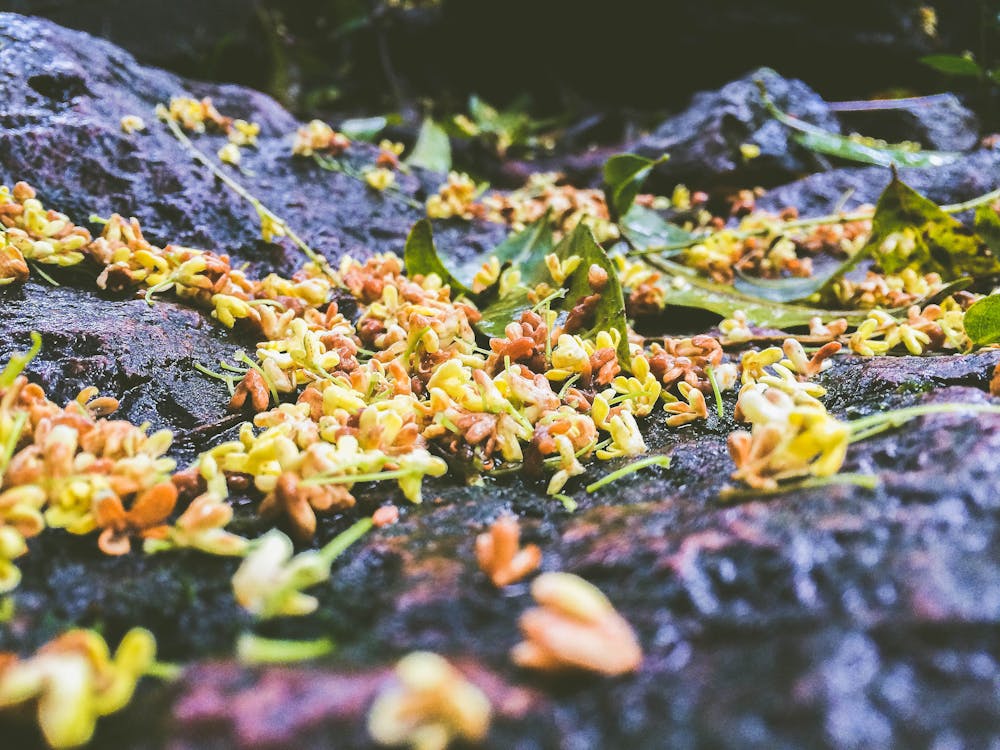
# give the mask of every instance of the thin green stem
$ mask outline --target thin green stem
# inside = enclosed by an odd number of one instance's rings
[[[714,370],[710,365],[705,368],[706,374],[712,387],[715,399],[718,417],[720,418],[724,417],[724,407],[721,392],[716,379]]]
[[[56,281],[47,273],[43,271],[39,264],[33,262],[32,269],[47,282],[54,287],[60,287],[61,285]]]
[[[356,522],[347,529],[339,534],[319,550],[319,556],[328,566],[347,549],[367,533],[373,526],[372,518],[365,518]]]
[[[848,422],[853,437],[868,432],[872,429],[885,425],[897,427],[912,419],[922,416],[937,414],[977,413],[989,413],[1000,414],[1000,406],[987,404],[944,403],[942,404],[926,404],[903,408],[883,413],[879,413]]]
[[[182,666],[164,662],[154,661],[146,670],[144,674],[147,676],[166,681],[171,682],[179,679],[185,669]]]
[[[237,656],[241,662],[248,665],[271,664],[285,664],[311,660],[330,654],[335,648],[334,642],[327,638],[304,640],[271,639],[251,633],[244,633],[239,636],[237,643]]]
[[[873,490],[879,486],[879,478],[875,475],[855,473],[845,473],[824,477],[813,477],[799,481],[780,485],[772,489],[754,489],[728,488],[721,491],[718,498],[728,502],[735,501],[752,500],[757,498],[778,495],[793,491],[805,489],[813,489],[841,485],[851,485]]]
[[[660,455],[644,457],[610,473],[598,480],[590,484],[586,488],[587,493],[591,493],[617,480],[650,466],[658,466],[664,468],[669,468],[671,461],[670,456]]]
[[[192,155],[196,160],[212,172],[212,174],[238,195],[252,205],[261,217],[265,217],[281,228],[284,232],[299,248],[313,262],[327,273],[333,272],[325,258],[314,251],[284,220],[271,210],[237,181],[227,174],[196,146],[175,121],[168,117],[164,121],[174,136]]]
[[[551,496],[561,502],[566,510],[571,513],[577,509],[578,503],[571,497],[565,494],[557,493]]]

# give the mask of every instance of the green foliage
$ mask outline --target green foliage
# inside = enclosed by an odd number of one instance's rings
[[[894,176],[891,182],[878,201],[872,225],[872,233],[866,246],[859,255],[870,253],[886,273],[895,273],[911,267],[923,273],[937,272],[947,281],[967,276],[977,277],[1000,273],[1000,262],[981,237],[966,228],[957,220]]]
[[[388,124],[388,118],[381,116],[361,118],[354,118],[345,120],[340,123],[338,130],[352,140],[359,141],[372,141]]]
[[[477,138],[487,142],[499,157],[504,157],[511,147],[536,148],[544,143],[539,136],[547,129],[555,125],[555,120],[536,120],[528,112],[529,101],[524,97],[503,110],[492,106],[476,95],[471,95],[468,104],[468,115],[456,115],[452,120],[452,135],[464,138]]]
[[[628,362],[627,333],[624,298],[616,267],[585,225],[581,224],[554,246],[547,215],[521,231],[510,236],[493,252],[504,263],[519,269],[521,276],[520,284],[500,297],[497,284],[478,294],[473,292],[446,267],[435,247],[430,222],[425,219],[416,223],[408,236],[404,251],[404,262],[408,275],[435,274],[451,287],[454,296],[464,295],[481,305],[482,317],[476,328],[485,335],[493,337],[503,336],[505,327],[519,318],[522,312],[539,307],[540,301],[529,299],[529,294],[539,283],[552,281],[544,258],[552,252],[562,261],[575,254],[582,260],[558,292],[550,296],[547,304],[564,317],[584,298],[594,293],[589,284],[588,278],[590,266],[595,265],[607,272],[608,280],[594,311],[594,325],[583,335],[590,336],[602,330],[618,330],[620,334],[619,355],[624,364]]]
[[[629,211],[645,180],[656,165],[668,159],[666,153],[657,160],[653,160],[634,154],[626,153],[613,156],[605,163],[603,170],[604,190],[609,210],[613,218],[622,217]]]
[[[417,140],[409,156],[405,161],[406,165],[443,173],[450,172],[452,165],[452,158],[450,142],[447,133],[436,123],[430,118],[426,118],[421,126]]]
[[[565,315],[584,298],[594,293],[589,284],[588,278],[590,266],[595,265],[607,272],[608,280],[594,312],[594,324],[584,335],[593,335],[602,330],[616,330],[620,333],[619,359],[628,364],[627,325],[623,292],[615,265],[594,238],[590,229],[579,223],[576,228],[551,250],[561,262],[573,255],[581,257],[581,263],[565,281],[563,294],[553,297],[549,302],[550,308]],[[548,253],[544,232],[540,240],[530,243],[522,241],[527,252],[521,254],[512,264],[521,271],[521,285],[482,310],[483,317],[477,327],[489,336],[501,336],[506,325],[537,304],[529,299],[528,292],[540,283],[551,280],[543,259]]]
[[[31,334],[32,345],[28,351],[12,355],[4,368],[0,373],[0,388],[6,388],[12,385],[17,378],[40,351],[42,346],[42,337],[38,332],[32,331]]]
[[[776,302],[791,302],[805,299],[819,293],[868,258],[874,258],[886,273],[895,273],[910,267],[921,273],[937,272],[949,283],[945,288],[950,294],[968,285],[972,279],[1000,273],[1000,263],[995,252],[1000,246],[1000,216],[986,204],[977,208],[974,232],[970,232],[959,222],[941,208],[894,177],[879,199],[873,219],[873,231],[866,246],[853,256],[825,272],[804,278],[773,279],[737,278],[734,286],[741,292]],[[895,234],[895,241],[890,252],[882,252],[883,245]]]
[[[767,93],[762,81],[757,81],[763,101],[769,113],[782,124],[796,132],[794,139],[801,145],[813,151],[851,161],[887,167],[934,167],[943,165],[958,159],[959,153],[934,151],[914,150],[912,146],[902,145],[877,146],[870,141],[829,132],[807,122],[791,116],[779,110]]]
[[[1000,342],[1000,295],[995,294],[983,298],[971,306],[966,312],[964,318],[965,332],[974,345],[981,346]]]
[[[984,70],[975,60],[971,54],[960,55],[952,54],[938,54],[921,57],[920,62],[937,71],[949,75],[966,77],[981,78],[985,74]]]
[[[633,204],[618,222],[622,235],[635,251],[655,252],[661,247],[666,254],[675,246],[685,244],[693,239],[693,235],[679,226],[669,222],[654,210]]]
[[[410,276],[435,274],[446,284],[450,286],[454,297],[461,295],[472,297],[472,292],[453,275],[445,266],[438,254],[433,238],[433,231],[429,220],[423,219],[414,224],[407,238],[404,250],[404,264],[407,272]]]
[[[813,317],[828,319],[844,317],[853,323],[862,321],[868,314],[864,311],[837,311],[805,306],[786,304],[772,301],[757,295],[747,294],[728,285],[714,283],[701,277],[697,272],[682,265],[657,258],[650,261],[656,267],[666,272],[683,278],[686,283],[680,286],[667,285],[666,304],[670,306],[686,307],[704,310],[726,317],[732,317],[735,312],[741,310],[757,325],[768,327],[785,328],[807,325]]]

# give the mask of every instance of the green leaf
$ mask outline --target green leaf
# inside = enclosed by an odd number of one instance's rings
[[[40,351],[42,346],[42,338],[39,332],[32,331],[30,335],[32,341],[32,345],[28,351],[12,355],[4,368],[0,373],[0,388],[6,388],[12,385],[17,378]]]
[[[936,167],[952,162],[959,158],[960,153],[952,152],[915,150],[893,145],[878,146],[862,142],[852,138],[827,131],[798,118],[790,116],[779,109],[767,93],[762,81],[757,81],[764,104],[771,116],[796,133],[794,140],[804,147],[815,152],[837,157],[846,160],[886,167]]]
[[[388,119],[383,116],[376,116],[365,118],[354,118],[345,120],[340,123],[339,131],[352,140],[363,141],[371,141],[388,125]]]
[[[579,266],[567,280],[568,293],[554,307],[568,312],[585,297],[595,293],[588,281],[589,269],[595,264],[607,272],[607,284],[600,294],[600,298],[595,311],[594,324],[587,335],[594,335],[598,332],[616,330],[620,333],[618,352],[620,360],[625,367],[630,365],[624,297],[617,269],[603,249],[596,241],[590,229],[582,224],[578,224],[571,233],[561,241],[554,252],[562,259],[575,255],[580,256],[582,260]]]
[[[767,279],[750,277],[742,274],[738,275],[734,281],[734,288],[743,293],[776,302],[792,302],[804,299],[811,296],[821,289],[832,279],[842,274],[840,264],[833,271],[826,274],[817,274],[807,277],[797,277],[777,279]]]
[[[565,315],[585,297],[594,294],[588,280],[590,266],[596,265],[607,272],[608,280],[594,313],[594,325],[583,335],[591,336],[602,330],[618,330],[620,335],[619,358],[627,366],[629,358],[624,298],[616,267],[600,245],[596,242],[590,229],[581,223],[551,251],[562,261],[575,254],[581,258],[580,266],[566,279],[564,295],[550,301],[551,308]],[[502,336],[506,325],[517,319],[521,313],[536,306],[529,298],[529,292],[539,283],[549,278],[542,251],[545,243],[536,243],[530,253],[521,256],[521,262],[516,265],[522,272],[522,285],[482,310],[482,319],[476,327],[487,336]],[[532,259],[541,256],[541,263]]]
[[[732,317],[737,310],[745,311],[749,320],[760,326],[783,328],[807,325],[814,316],[829,320],[842,317],[853,323],[861,322],[867,315],[867,311],[854,310],[850,311],[834,310],[778,303],[739,291],[731,286],[711,282],[700,276],[697,271],[668,260],[649,259],[655,267],[682,278],[686,283],[680,286],[667,284],[666,305],[671,306],[687,307],[709,311],[726,318]]]
[[[604,191],[613,218],[624,216],[629,210],[643,183],[655,166],[669,158],[666,154],[656,161],[634,154],[626,153],[613,156],[606,162],[603,169]]]
[[[974,225],[976,232],[984,241],[995,254],[1000,254],[1000,215],[988,205],[982,205],[977,208],[975,215]]]
[[[946,282],[966,275],[976,278],[1000,272],[1000,261],[981,238],[935,204],[918,193],[894,176],[891,182],[878,201],[872,224],[872,233],[866,246],[855,258],[863,254],[870,254],[886,273],[895,273],[911,267],[921,273],[938,272]],[[894,247],[884,249],[890,237],[894,242]]]
[[[428,219],[422,219],[413,226],[406,240],[404,251],[404,265],[409,276],[436,274],[443,282],[451,287],[453,298],[463,295],[467,297],[473,297],[472,292],[463,284],[446,268],[441,259],[434,244],[431,224]]]
[[[481,320],[476,324],[476,328],[483,334],[492,338],[502,338],[508,324],[519,319],[522,313],[533,308],[535,304],[528,298],[529,288],[520,285],[484,308],[483,307]]]
[[[940,72],[951,75],[971,77],[982,77],[983,69],[971,56],[947,54],[939,54],[922,57],[920,62]]]
[[[501,263],[510,263],[516,266],[523,266],[530,269],[544,267],[544,257],[551,253],[554,247],[553,233],[550,221],[550,210],[546,214],[520,231],[510,235],[492,251],[492,255],[496,256]]]
[[[1000,295],[995,294],[983,298],[972,305],[966,312],[964,318],[965,331],[974,345],[981,346],[1000,342]]]
[[[643,206],[633,205],[619,221],[619,226],[624,236],[632,247],[636,250],[645,251],[653,251],[661,247],[665,248],[686,243],[692,239],[693,235],[675,224],[668,222],[657,212]]]
[[[446,132],[430,118],[426,118],[423,123],[419,132],[417,140],[409,156],[405,161],[407,165],[426,169],[432,171],[446,173],[451,170],[452,161],[450,141]]]
[[[915,151],[893,146],[874,146],[840,135],[822,131],[818,132],[799,132],[794,137],[795,141],[809,150],[847,160],[879,166],[916,167],[935,167],[950,163],[958,159],[960,154],[956,152],[926,151]]]

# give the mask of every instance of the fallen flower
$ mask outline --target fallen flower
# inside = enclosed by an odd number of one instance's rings
[[[439,655],[428,652],[414,652],[402,658],[397,664],[394,681],[380,692],[368,714],[368,730],[374,740],[384,746],[408,745],[415,750],[443,750],[454,740],[477,742],[485,739],[491,722],[492,708],[486,695]]]
[[[496,587],[501,588],[521,580],[539,567],[542,557],[540,548],[533,544],[520,546],[520,528],[516,518],[508,515],[502,517],[495,521],[488,531],[477,536],[475,544],[476,557],[480,568],[490,579]]]
[[[46,645],[30,658],[0,660],[0,710],[36,701],[39,725],[46,740],[52,748],[73,748],[87,743],[92,736],[98,719],[122,709],[130,701],[138,681],[154,663],[156,645],[153,636],[146,630],[136,628],[126,633],[112,659],[106,642],[98,633],[88,630],[71,630]]]
[[[519,666],[546,671],[555,671],[571,668],[587,670],[610,676],[614,676],[636,671],[642,662],[642,652],[632,628],[616,611],[608,599],[593,585],[573,574],[556,572],[542,574],[532,583],[531,592],[539,606],[528,610],[519,618],[524,640],[513,648],[511,656]]]

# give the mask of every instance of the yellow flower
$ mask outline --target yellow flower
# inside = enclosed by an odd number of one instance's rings
[[[232,124],[232,128],[228,134],[229,141],[236,146],[256,146],[260,128],[259,124],[248,122],[242,119],[235,119]]]
[[[240,149],[233,143],[227,143],[218,150],[217,155],[220,161],[237,167],[240,163],[241,159]]]
[[[396,179],[393,170],[382,167],[367,170],[364,174],[364,178],[369,187],[381,192],[393,186]]]
[[[388,746],[407,745],[415,750],[443,750],[455,740],[477,743],[485,739],[490,725],[492,708],[486,695],[443,658],[430,652],[413,652],[399,661],[395,671],[395,680],[380,692],[369,712],[367,723],[369,733],[378,744]]]
[[[146,129],[146,125],[143,119],[136,115],[127,115],[121,118],[120,125],[123,132],[127,134],[131,134],[138,131],[143,131]]]
[[[294,547],[290,539],[278,530],[273,529],[253,543],[250,551],[232,579],[232,585],[237,602],[246,610],[262,619],[278,616],[294,616],[308,614],[316,609],[318,602],[314,597],[304,594],[301,590],[326,580],[329,576],[329,565],[325,564],[318,552],[311,550],[293,556]]]
[[[120,710],[130,701],[137,683],[155,659],[155,641],[148,631],[137,628],[126,633],[112,659],[106,642],[97,632],[85,630],[69,631],[48,644],[31,657],[0,668],[0,709],[37,701],[38,723],[46,740],[52,748],[72,748],[85,744],[91,739],[98,719]]]

